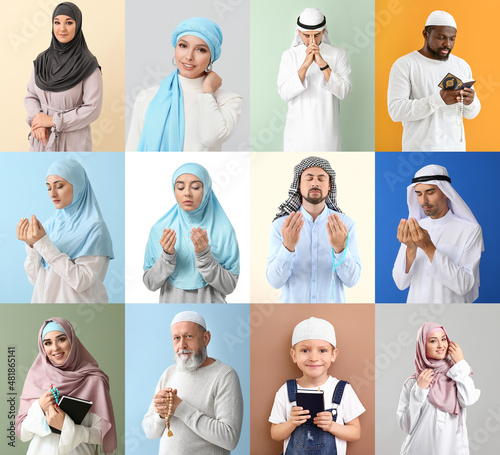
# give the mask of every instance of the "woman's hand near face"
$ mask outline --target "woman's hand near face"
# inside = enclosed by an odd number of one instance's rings
[[[62,431],[63,426],[66,413],[59,407],[52,405],[48,409],[46,413],[46,419],[48,424],[52,427]]]
[[[212,71],[206,73],[206,76],[204,81],[203,82],[202,87],[203,93],[214,93],[220,88],[222,84],[222,80],[220,76],[216,73]]]
[[[54,126],[53,121],[53,117],[50,116],[44,113],[39,112],[39,113],[34,116],[31,127],[33,131],[40,128],[51,128]]]
[[[418,386],[423,389],[427,389],[432,381],[434,377],[434,373],[432,369],[426,369],[421,372],[421,373],[418,378],[417,383]]]
[[[46,414],[48,410],[51,406],[55,405],[55,400],[54,396],[50,390],[48,390],[40,397],[38,401],[41,408],[44,414]]]
[[[458,344],[455,342],[450,342],[448,349],[448,352],[453,361],[457,363],[465,358],[462,351]]]
[[[162,236],[159,243],[166,254],[170,254],[171,255],[175,253],[176,234],[174,230],[172,229],[164,229],[163,232]]]
[[[34,138],[40,141],[46,146],[50,135],[50,128],[45,128],[41,127],[43,128],[37,128],[31,131]]]
[[[27,231],[27,239],[28,243],[33,245],[35,243],[46,235],[46,232],[43,227],[39,220],[33,214]]]
[[[33,249],[33,245],[29,243],[28,238],[29,220],[26,218],[22,218],[19,222],[17,226],[17,231],[16,229],[17,237],[18,239],[25,242],[27,244]]]
[[[200,227],[191,229],[191,239],[193,243],[195,253],[200,253],[206,249],[209,245],[209,242],[206,230],[202,230]]]

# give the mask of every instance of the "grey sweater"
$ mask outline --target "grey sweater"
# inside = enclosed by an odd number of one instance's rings
[[[175,270],[176,262],[176,252],[172,255],[163,252],[153,266],[144,272],[143,279],[144,283],[149,290],[154,291],[160,288],[160,303],[226,303],[225,297],[234,291],[238,280],[238,276],[223,268],[215,259],[210,250],[210,246],[200,253],[195,253],[195,265],[198,271],[208,284],[203,288],[192,290],[185,290],[177,288],[171,284],[168,278]]]
[[[240,435],[243,416],[243,400],[238,375],[231,367],[215,359],[214,363],[191,372],[178,371],[175,365],[169,367],[162,375],[156,388],[155,393],[167,387],[176,388],[178,396],[182,401],[178,406],[170,420],[170,427],[174,437],[167,437],[165,420],[156,413],[153,399],[142,424],[146,436],[150,439],[161,438],[160,444],[159,455],[211,454],[216,455],[228,455],[237,445]]]

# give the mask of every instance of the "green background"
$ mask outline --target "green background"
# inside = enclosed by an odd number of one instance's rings
[[[285,123],[287,104],[280,97],[277,91],[277,79],[282,52],[290,48],[294,35],[297,18],[306,7],[315,7],[320,9],[327,19],[327,28],[332,45],[345,49],[348,53],[352,71],[352,91],[345,100],[340,102],[343,150],[349,151],[353,150],[366,151],[374,150],[374,132],[375,128],[374,99],[375,77],[374,0],[358,0],[354,2],[335,0],[317,0],[313,3],[297,0],[290,0],[286,2],[273,2],[269,0],[251,0],[251,115],[250,142],[252,151],[283,151],[283,131]]]
[[[124,386],[124,305],[119,305],[30,305],[0,305],[0,319],[3,323],[0,333],[2,352],[0,363],[0,394],[3,405],[0,419],[3,437],[0,443],[0,454],[26,454],[30,442],[24,443],[16,437],[15,448],[8,446],[7,431],[9,424],[6,402],[8,389],[7,378],[7,348],[14,345],[16,349],[16,413],[17,413],[22,390],[27,373],[38,353],[37,337],[44,320],[54,317],[62,317],[71,322],[80,341],[97,361],[101,369],[109,376],[112,402],[114,410],[118,441],[118,454],[124,454]]]

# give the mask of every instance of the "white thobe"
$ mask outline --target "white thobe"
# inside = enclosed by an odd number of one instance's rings
[[[429,402],[428,397],[429,389],[423,389],[418,386],[416,379],[410,379],[403,385],[397,411],[399,424],[403,431],[408,434],[404,441],[400,454],[405,455],[469,455],[469,447],[466,423],[467,412],[466,407],[473,405],[479,398],[481,391],[475,388],[473,380],[469,375],[471,370],[469,364],[464,360],[462,360],[449,369],[447,376],[456,381],[457,393],[462,421],[461,426],[459,416],[442,411]]]
[[[48,235],[33,244],[33,249],[26,245],[27,256],[24,267],[30,282],[34,287],[31,303],[108,303],[108,295],[103,283],[105,278],[110,258],[105,256],[82,256],[73,260],[67,255],[63,253],[53,244]],[[46,269],[42,267],[41,257],[51,266]]]
[[[458,104],[446,105],[441,96],[439,84],[449,72],[462,80],[472,79],[472,73],[468,64],[461,58],[452,55],[445,61],[428,58],[416,51],[397,59],[391,70],[387,96],[389,114],[394,122],[403,122],[403,128],[402,151],[466,151],[466,146],[463,125],[460,114]],[[469,105],[464,105],[464,118],[472,119],[477,116],[481,108],[480,102],[476,95],[473,102]]]
[[[460,218],[454,215],[450,209],[443,217],[436,219],[428,217],[419,220],[419,226],[428,231],[431,239],[436,248],[432,263],[422,249],[418,248],[415,259],[408,273],[405,273],[406,267],[406,245],[402,244],[395,262],[393,270],[393,277],[398,289],[403,290],[410,286],[407,303],[472,303],[477,297],[474,291],[479,284],[479,265],[483,244],[482,231],[479,225]]]
[[[62,429],[61,434],[52,433],[46,421],[45,415],[36,399],[31,406],[26,417],[21,426],[21,440],[24,442],[31,441],[28,450],[27,455],[95,455],[96,451],[98,445],[102,444],[101,423],[101,418],[96,414],[89,412],[85,417],[80,425],[76,425],[68,415],[65,417]]]
[[[287,118],[284,133],[284,151],[334,151],[341,150],[340,109],[339,101],[344,99],[351,91],[351,70],[347,54],[343,49],[322,42],[319,46],[321,55],[331,68],[331,74],[327,83],[323,73],[314,61],[308,69],[303,82],[299,79],[298,72],[305,59],[307,46],[301,44],[285,51],[282,56],[278,78],[278,91],[282,99],[288,103]]]
[[[229,139],[236,127],[243,108],[243,100],[241,96],[221,89],[217,90],[213,95],[209,93],[203,93],[202,85],[205,77],[191,79],[179,76],[183,98],[185,129],[184,136],[183,151],[221,151],[223,143]],[[140,92],[135,101],[126,147],[126,151],[137,151],[138,146],[145,121],[146,112],[150,103],[158,92],[159,86],[154,86]]]

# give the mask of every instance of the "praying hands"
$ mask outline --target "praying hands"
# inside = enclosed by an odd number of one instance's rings
[[[412,218],[407,219],[402,219],[398,227],[397,236],[399,241],[407,246],[406,257],[406,273],[408,273],[416,256],[417,248],[420,248],[428,257],[431,262],[432,262],[436,248],[431,239],[428,231],[420,227],[416,219]]]
[[[291,252],[295,252],[295,248],[299,241],[300,237],[300,233],[304,224],[304,221],[302,213],[292,211],[289,216],[285,220],[281,228],[281,232],[283,239],[283,246]]]
[[[164,419],[167,415],[169,410],[169,396],[171,395],[173,396],[171,412],[173,414],[175,410],[182,400],[177,396],[177,389],[166,388],[161,390],[156,394],[155,394],[153,399],[156,413],[160,414],[160,417]]]
[[[27,244],[32,248],[34,243],[35,243],[46,235],[46,232],[42,225],[35,215],[31,215],[31,222],[26,218],[22,218],[18,224],[16,233],[19,240],[23,241]]]
[[[347,226],[342,222],[337,214],[330,214],[328,217],[327,226],[327,230],[329,238],[330,244],[334,250],[336,254],[343,252],[346,246],[346,242],[348,234]]]

